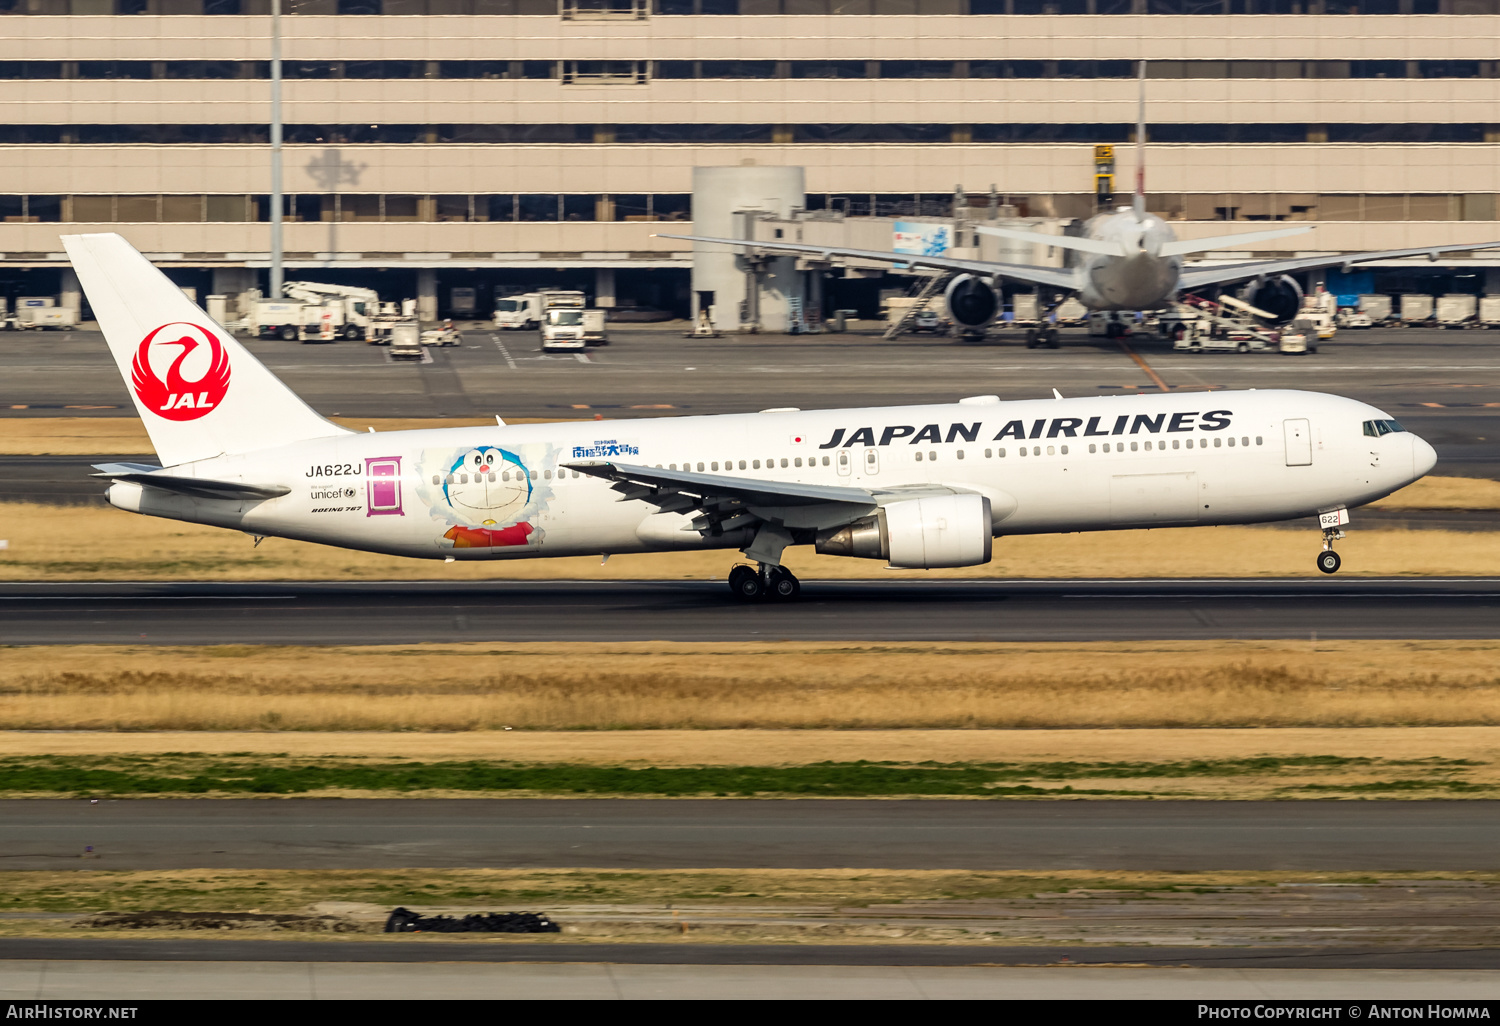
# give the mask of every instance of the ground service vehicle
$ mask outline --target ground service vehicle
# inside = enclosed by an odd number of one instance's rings
[[[730,587],[740,599],[795,599],[801,585],[782,560],[789,545],[916,570],[986,564],[996,536],[1319,519],[1323,542],[1317,568],[1334,573],[1349,509],[1377,500],[1426,475],[1436,464],[1435,450],[1377,407],[1341,396],[1280,388],[1015,400],[980,394],[946,404],[557,423],[355,432],[322,418],[116,233],[63,236],[63,241],[160,462],[99,464],[110,504],[125,511],[229,529],[227,544],[273,536],[418,558],[479,561],[646,551],[737,549],[756,565],[731,572]]]
[[[512,330],[516,329],[533,330],[539,326],[542,313],[542,301],[539,292],[496,298],[493,320],[496,327],[503,330]]]
[[[1500,328],[1500,295],[1488,296],[1480,298],[1478,318],[1481,325],[1486,329],[1495,328]]]
[[[1445,329],[1466,327],[1477,318],[1478,296],[1471,294],[1445,294],[1437,298],[1435,318],[1438,326]]]

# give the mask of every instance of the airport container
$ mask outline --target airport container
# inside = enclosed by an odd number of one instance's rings
[[[1478,318],[1481,325],[1486,328],[1500,328],[1500,295],[1485,296],[1480,299],[1478,309]]]
[[[1390,319],[1392,312],[1392,301],[1390,296],[1378,294],[1360,294],[1358,298],[1358,306],[1361,312],[1365,313],[1375,325],[1379,325]]]
[[[1020,326],[1037,324],[1039,317],[1039,309],[1038,298],[1035,294],[1017,293],[1012,298],[1013,324]]]
[[[1404,294],[1399,297],[1399,318],[1402,323],[1408,325],[1432,320],[1434,309],[1434,297],[1426,294]]]
[[[1470,294],[1446,294],[1439,297],[1436,302],[1436,320],[1439,326],[1445,328],[1464,328],[1476,316],[1478,296]]]

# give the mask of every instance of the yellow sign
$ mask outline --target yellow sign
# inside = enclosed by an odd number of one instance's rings
[[[1113,163],[1114,157],[1113,145],[1108,144],[1102,144],[1094,146],[1094,157],[1096,164],[1102,164]]]
[[[1114,176],[1111,174],[1099,174],[1095,176],[1096,182],[1095,197],[1108,197],[1114,195]]]

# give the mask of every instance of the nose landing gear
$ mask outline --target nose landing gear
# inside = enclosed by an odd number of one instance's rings
[[[1346,537],[1342,527],[1348,524],[1350,519],[1346,507],[1319,513],[1319,522],[1323,535],[1323,550],[1317,556],[1317,567],[1322,573],[1331,575],[1339,570],[1341,565],[1341,558],[1334,550],[1333,543]]]
[[[730,590],[740,601],[751,602],[766,599],[789,601],[797,598],[800,594],[800,581],[786,568],[761,562],[757,567],[741,564],[732,568],[728,580]]]

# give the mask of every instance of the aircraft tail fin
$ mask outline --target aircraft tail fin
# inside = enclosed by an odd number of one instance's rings
[[[1145,179],[1146,99],[1146,60],[1138,61],[1138,112],[1135,139],[1136,160],[1135,177],[1135,185],[1132,203],[1133,211],[1138,222],[1143,221],[1146,215]]]
[[[66,250],[159,458],[167,466],[350,432],[317,414],[118,233],[62,236]]]

